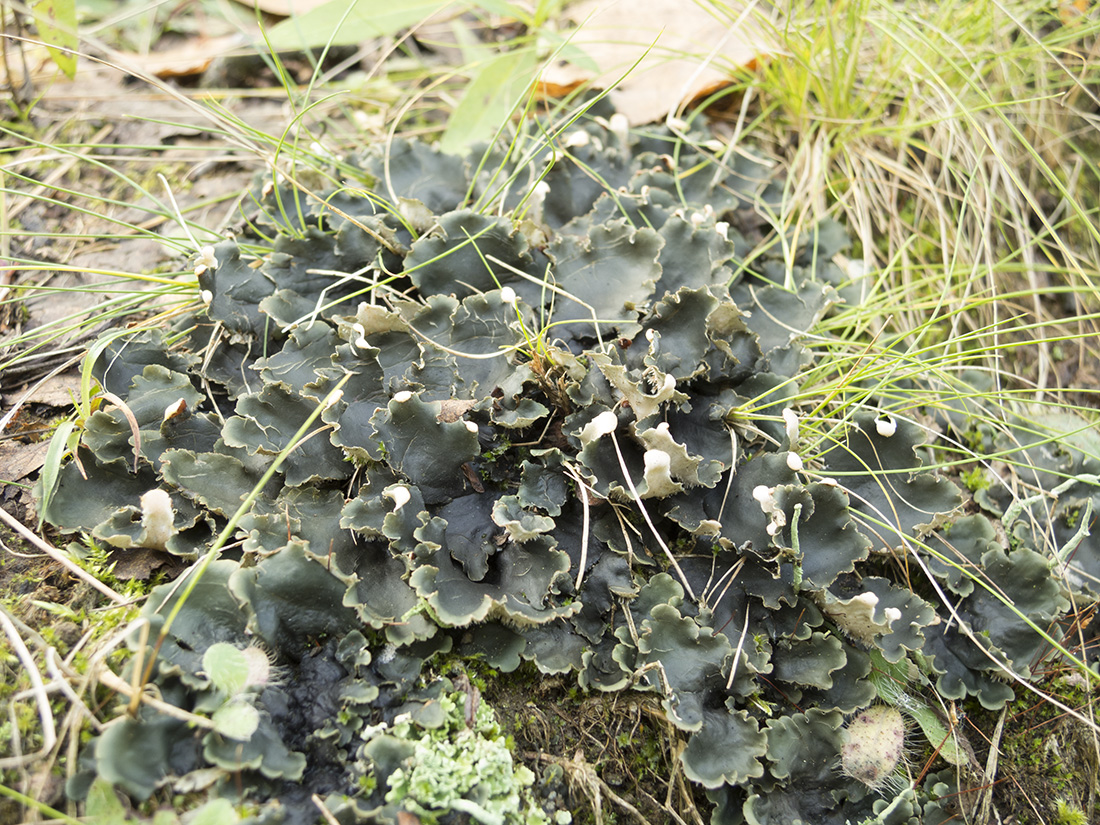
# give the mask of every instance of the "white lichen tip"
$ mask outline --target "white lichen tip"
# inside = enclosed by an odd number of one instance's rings
[[[212,291],[204,289],[200,293],[200,297],[203,303],[208,306],[212,303],[213,297]]]
[[[766,529],[769,536],[776,536],[786,524],[786,515],[779,505],[775,498],[775,488],[764,485],[759,485],[753,489],[753,497],[759,504],[763,513],[769,517],[770,521]]]
[[[902,611],[895,607],[880,607],[880,599],[873,591],[865,591],[845,600],[832,601],[823,605],[823,610],[846,634],[867,644],[873,644],[876,636],[888,632],[893,623],[902,619]],[[878,610],[879,617],[875,618]]]
[[[515,290],[508,286],[503,286],[500,291],[500,296],[502,303],[510,305],[516,305],[517,297]]]
[[[715,224],[715,231],[725,240],[729,241],[728,233],[729,227],[729,223],[724,221],[720,221]]]
[[[465,426],[468,431],[476,435],[479,431],[478,425],[471,421],[464,421]]]
[[[392,500],[394,504],[394,512],[398,512],[402,507],[410,501],[411,497],[409,489],[402,485],[397,485],[388,488],[383,492],[383,496]]]
[[[413,392],[405,390],[404,391],[400,391],[394,394],[393,401],[397,403],[407,403],[413,396]]]
[[[352,330],[357,334],[353,344],[358,348],[363,349],[369,348],[370,344],[365,337],[365,329],[363,325],[359,323],[354,323],[352,326]]]
[[[799,419],[794,410],[788,407],[783,409],[782,414],[785,426],[786,433],[791,449],[795,448],[797,444],[799,435]]]
[[[329,409],[341,400],[343,396],[343,389],[336,389],[325,399],[324,409]]]
[[[204,274],[209,270],[213,270],[217,268],[219,263],[216,257],[214,247],[209,245],[201,248],[197,256],[194,272],[196,276],[200,276]]]
[[[162,489],[156,488],[144,493],[140,498],[142,513],[141,523],[143,528],[144,538],[143,545],[151,549],[165,550],[168,541],[174,533],[174,514],[171,499],[168,493]]]
[[[774,489],[766,485],[758,485],[753,489],[752,494],[753,498],[763,506],[768,505],[774,506],[775,502],[774,497]]]
[[[884,416],[876,419],[875,422],[877,432],[881,437],[888,438],[894,435],[897,429],[897,420]]]
[[[796,452],[788,452],[786,461],[788,468],[794,472],[801,472],[803,469],[803,462]]]
[[[564,146],[568,148],[580,148],[588,145],[591,139],[589,133],[583,130],[579,130],[571,133],[564,142]]]
[[[163,416],[162,421],[166,422],[175,417],[181,414],[186,410],[187,406],[185,398],[181,398],[166,407]]]
[[[657,472],[661,471],[668,472],[671,465],[671,458],[667,452],[657,449],[646,450],[643,459],[647,475],[651,470]]]
[[[613,432],[616,428],[618,424],[618,419],[615,413],[611,411],[606,411],[598,415],[583,428],[579,436],[580,441],[584,444],[587,444]]]
[[[629,121],[624,114],[617,112],[609,118],[608,125],[609,131],[615,135],[624,146],[628,143],[629,133]]]
[[[878,605],[879,599],[876,593],[870,591],[866,591],[850,598],[846,603],[850,605],[858,605],[868,611],[868,616],[873,615],[874,608]]]
[[[707,537],[717,536],[721,534],[722,524],[720,521],[709,519],[702,519],[695,531],[696,535]]]
[[[707,216],[702,212],[695,211],[691,214],[690,221],[693,227],[697,228],[707,221]]]
[[[670,470],[671,466],[671,457],[667,452],[657,449],[651,449],[646,451],[643,458],[644,462],[644,478],[647,488],[646,497],[665,497],[683,491],[682,486],[672,479]]]

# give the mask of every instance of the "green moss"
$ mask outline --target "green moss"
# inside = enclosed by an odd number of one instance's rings
[[[1087,818],[1085,813],[1077,806],[1062,799],[1055,800],[1055,825],[1087,825]]]
[[[991,487],[991,481],[984,468],[980,466],[976,466],[970,470],[963,472],[961,476],[962,481],[971,492],[975,492]]]
[[[1028,694],[1008,704],[998,766],[998,783],[993,802],[1001,811],[1012,810],[1022,825],[1074,825],[1088,821],[1078,806],[1079,793],[1095,770],[1092,742],[1086,728],[1075,720],[1066,718],[1056,706],[1047,702],[1036,702]],[[1057,695],[1060,702],[1071,707],[1085,707],[1088,703],[1087,693],[1075,685],[1056,680],[1050,687]],[[993,730],[997,715],[970,708],[967,725],[983,730]],[[1021,809],[1016,803],[1022,794],[1030,800],[1028,809]]]

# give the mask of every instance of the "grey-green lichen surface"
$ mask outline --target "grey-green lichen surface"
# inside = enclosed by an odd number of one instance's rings
[[[139,801],[158,791],[202,788],[242,803],[252,822],[313,821],[315,793],[342,823],[395,822],[402,810],[429,822],[456,810],[481,823],[567,821],[537,808],[528,768],[514,764],[492,722],[453,725],[454,687],[432,670],[441,657],[480,657],[506,673],[529,661],[546,674],[569,674],[585,691],[652,691],[687,740],[681,767],[713,800],[712,823],[947,822],[956,772],[943,762],[914,785],[904,753],[927,745],[961,765],[966,749],[936,740],[940,698],[1000,707],[1014,692],[998,661],[1024,678],[1046,645],[1031,625],[1045,628],[1069,607],[1064,587],[1024,532],[1042,525],[1022,517],[1007,548],[982,514],[962,517],[963,491],[921,464],[928,430],[913,416],[882,415],[872,393],[809,455],[799,437],[799,417],[823,400],[799,397],[800,378],[821,358],[803,344],[816,323],[849,295],[833,256],[848,243],[838,224],[802,233],[796,248],[762,242],[782,187],[745,146],[716,156],[706,133],[627,132],[610,113],[580,120],[548,144],[536,129],[516,148],[450,158],[415,140],[369,149],[332,172],[343,183],[313,199],[282,182],[250,192],[240,234],[205,252],[197,267],[204,306],[169,330],[117,336],[99,354],[94,376],[133,413],[139,440],[123,412],[108,406],[87,419],[77,462],[64,465],[43,515],[54,525],[118,547],[159,547],[190,561],[201,557],[290,439],[340,381],[342,393],[288,457],[181,607],[151,671],[159,698],[213,722],[198,728],[149,707],[110,725],[87,746],[69,794],[80,799],[97,777]],[[142,613],[152,632],[132,634],[131,648],[154,638],[185,590],[158,586]],[[1067,453],[1035,461],[1055,478],[1090,469]],[[1080,547],[1085,569],[1100,568],[1094,532]],[[471,781],[468,760],[483,762],[488,779]],[[1060,509],[1050,528],[1074,535]],[[976,586],[964,568],[984,571],[988,586]],[[453,763],[454,778],[423,766]],[[1076,489],[1077,512],[1095,489]]]

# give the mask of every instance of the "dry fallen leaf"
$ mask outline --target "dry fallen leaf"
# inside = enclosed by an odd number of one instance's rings
[[[45,46],[38,41],[28,40],[14,42],[0,41],[0,47],[7,50],[7,60],[0,60],[0,88],[24,91],[33,97],[33,84],[46,82],[59,73],[59,69],[52,60]]]
[[[114,565],[113,574],[117,579],[146,581],[159,569],[168,578],[173,578],[183,571],[185,566],[180,559],[165,552],[146,548],[136,548],[132,549],[111,549],[109,556]]]
[[[51,407],[72,407],[74,398],[80,398],[81,376],[78,371],[69,371],[51,377],[47,380],[35,386],[30,393],[24,397],[25,390],[21,389],[5,394],[0,398],[5,407],[9,407],[17,402],[24,404],[36,404]]]
[[[189,39],[180,46],[167,50],[151,52],[147,54],[121,53],[126,61],[134,64],[148,74],[163,78],[181,77],[197,75],[206,70],[216,58],[246,46],[246,41],[239,35],[234,34],[215,37],[205,37],[201,36]]]
[[[0,441],[0,482],[6,483],[17,482],[36,472],[42,467],[49,444],[48,440],[27,445],[12,441]]]
[[[731,68],[747,66],[773,49],[757,16],[765,12],[753,3],[739,13],[735,5],[723,5],[721,10],[702,1],[683,0],[583,0],[567,9],[568,16],[579,25],[570,42],[584,52],[600,69],[598,74],[567,62],[546,68],[540,80],[544,91],[552,95],[566,92],[587,81],[600,88],[610,87],[639,61],[638,65],[615,88],[610,98],[632,126],[661,119],[684,104],[728,84]]]

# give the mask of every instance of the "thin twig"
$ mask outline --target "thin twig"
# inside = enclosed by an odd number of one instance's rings
[[[585,484],[579,472],[567,465],[566,472],[578,486],[578,490],[582,505],[582,535],[581,552],[574,589],[579,593],[587,565],[588,549],[590,533],[590,495],[595,493]]]
[[[649,821],[637,808],[617,794],[610,787],[596,772],[592,766],[584,760],[583,752],[578,751],[572,760],[543,753],[529,753],[523,754],[529,758],[537,758],[542,761],[558,765],[564,769],[573,781],[590,787],[594,785],[597,791],[595,805],[599,807],[598,798],[600,793],[605,794],[612,801],[644,825],[649,825]]]
[[[61,692],[68,698],[73,707],[77,709],[90,723],[97,732],[101,731],[103,726],[70,685],[66,674],[62,671],[62,665],[57,658],[57,650],[51,646],[46,651],[46,667],[53,680],[46,688],[56,685]]]
[[[130,601],[93,576],[67,557],[59,550],[46,542],[32,532],[2,508],[0,508],[0,518],[10,527],[68,570],[119,605],[127,605]]]
[[[641,499],[632,480],[622,452],[614,432],[609,433],[616,453],[622,474],[632,496],[652,534],[664,552],[671,565],[676,572],[685,590],[694,602],[696,597],[686,576],[683,572],[677,561],[653,523],[644,504]]]
[[[194,714],[156,698],[141,691],[138,695],[140,702],[163,714],[207,730],[213,730],[216,725],[208,718]],[[97,680],[112,690],[132,699],[134,695],[133,687],[127,682],[105,667],[97,675]],[[119,716],[119,719],[128,717]]]
[[[318,794],[311,794],[311,800],[318,809],[328,825],[340,825],[339,821],[327,807]]]
[[[726,691],[731,690],[737,673],[740,656],[742,652],[748,628],[750,613],[750,606],[747,602],[745,605],[745,619],[743,627],[733,658],[731,666],[731,670],[726,687]]]
[[[975,822],[989,822],[988,817],[992,803],[992,797],[1000,752],[999,746],[1003,732],[1007,711],[1007,706],[1001,712],[990,742],[988,758],[985,769],[985,788],[978,806],[978,814]]]
[[[16,654],[30,679],[40,718],[44,743],[40,753],[19,759],[11,760],[0,760],[0,768],[7,769],[17,767],[50,751],[56,742],[56,731],[53,714],[41,675],[29,650],[24,643],[6,609],[0,606],[0,623],[3,627],[13,650]]]

